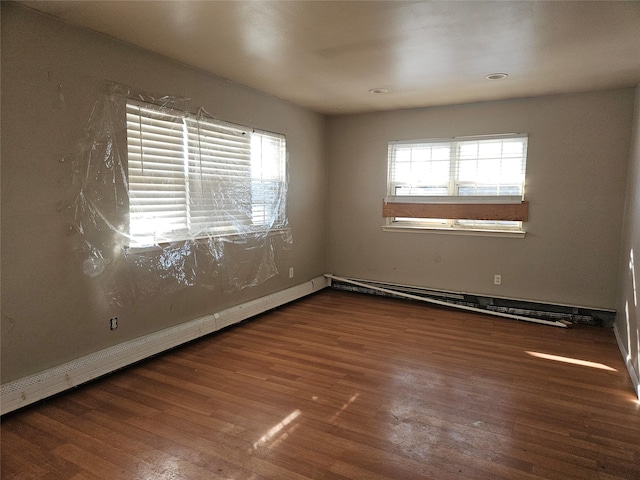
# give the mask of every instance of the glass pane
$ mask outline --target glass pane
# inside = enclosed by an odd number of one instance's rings
[[[513,230],[517,231],[522,229],[522,223],[518,221],[503,221],[481,220],[456,220],[454,225],[467,228],[489,229],[500,230]]]
[[[450,172],[450,163],[448,160],[444,161],[439,160],[430,163],[430,168],[428,180],[423,183],[431,185],[447,184],[449,180]]]
[[[458,167],[458,180],[464,182],[474,182],[476,179],[478,167],[478,162],[475,160],[460,160]]]
[[[502,155],[502,141],[483,141],[479,143],[478,150],[478,158],[500,158]]]
[[[414,218],[397,217],[393,219],[393,223],[397,226],[411,226],[416,227],[420,226],[427,227],[445,227],[449,225],[450,221],[446,219],[436,219]]]
[[[459,157],[462,161],[462,159],[476,159],[478,156],[478,142],[464,142],[459,145]]]
[[[286,174],[286,149],[284,136],[253,132],[251,136],[251,174],[252,178],[250,196],[251,222],[254,227],[270,228],[279,225],[285,221],[283,207],[285,203],[284,198]]]
[[[423,145],[416,144],[399,146],[393,145],[389,147],[391,165],[390,172],[390,184],[403,184],[408,187],[403,194],[408,195],[425,195],[424,191],[419,190],[435,186],[445,186],[449,183],[450,169],[449,154],[451,148],[447,145],[436,144],[432,145],[427,144]]]
[[[501,172],[501,162],[499,158],[489,158],[487,159],[483,159],[478,161],[478,170],[475,181],[479,183],[493,183],[499,181]]]
[[[447,186],[423,186],[419,187],[405,186],[396,186],[395,189],[395,195],[400,196],[442,196],[448,194],[448,190]]]

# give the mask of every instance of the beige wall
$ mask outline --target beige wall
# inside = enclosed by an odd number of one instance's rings
[[[324,227],[326,212],[325,118],[281,100],[192,69],[103,36],[80,30],[23,8],[2,1],[2,153],[1,166],[2,210],[1,291],[2,323],[2,383],[10,381],[118,343],[297,284],[323,273],[325,262]],[[74,253],[74,237],[67,237],[68,219],[57,208],[72,188],[70,164],[58,161],[74,151],[105,80],[119,82],[147,92],[191,97],[190,108],[204,106],[209,113],[222,119],[287,135],[290,180],[288,214],[294,246],[278,267],[282,274],[257,287],[226,296],[196,286],[158,298],[146,298],[120,309],[109,308],[99,278],[92,279],[82,274],[82,265]],[[115,314],[119,319],[119,329],[110,332],[107,321]],[[288,279],[288,267],[295,267],[295,278]]]
[[[640,86],[636,89],[635,116],[633,131],[634,138],[629,168],[625,212],[624,231],[622,245],[620,272],[620,287],[617,304],[618,310],[615,327],[628,367],[638,389],[638,395],[640,399],[640,361],[639,357],[640,345],[640,285]]]
[[[620,90],[499,102],[332,117],[328,121],[329,196],[328,271],[337,275],[423,286],[433,288],[580,306],[615,308],[626,177],[629,153],[634,90]],[[429,233],[382,232],[381,204],[386,192],[387,142],[392,140],[435,138],[500,133],[524,132],[529,134],[526,197],[530,203],[530,220],[526,225],[526,238],[508,238]],[[494,274],[502,274],[502,286],[493,286]]]

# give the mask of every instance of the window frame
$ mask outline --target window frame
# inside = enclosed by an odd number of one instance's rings
[[[286,228],[287,168],[286,137],[281,134],[251,128],[213,118],[201,109],[197,115],[188,112],[127,98],[126,107],[127,164],[126,169],[128,204],[126,227],[129,248],[146,248],[164,244],[215,237],[228,237],[265,233]],[[257,138],[261,140],[267,139],[276,145],[273,159],[261,158],[269,167],[270,177],[264,178],[261,171],[254,171],[258,164],[252,156],[252,143]],[[161,159],[156,169],[148,167],[146,175],[144,169],[145,155],[151,159],[153,152]],[[153,212],[153,201],[167,204],[164,211]],[[261,186],[263,191],[262,200],[267,198],[271,201],[253,202]],[[165,120],[164,131],[157,126],[160,118]],[[166,189],[171,192],[165,196],[161,188],[174,183]],[[177,222],[175,228],[163,218]],[[262,215],[256,215],[256,207],[261,207]],[[147,160],[147,165],[152,165],[154,160]],[[170,140],[164,148],[162,141]]]
[[[499,134],[415,140],[392,141],[388,142],[387,170],[387,194],[383,203],[383,216],[386,220],[383,229],[387,231],[414,231],[427,230],[458,233],[497,234],[509,236],[525,236],[524,224],[528,219],[528,203],[524,199],[525,192],[528,134],[523,133]],[[460,187],[471,184],[474,188],[491,186],[478,181],[488,171],[476,172],[475,180],[461,179],[460,161],[474,161],[478,164],[488,158],[478,156],[461,160],[460,150],[463,145],[478,144],[478,150],[481,142],[489,143],[502,142],[502,149],[505,141],[521,144],[522,154],[507,160],[520,163],[519,181],[510,185],[512,195],[459,195]],[[442,178],[440,182],[418,186],[405,178],[398,178],[398,152],[404,145],[407,149],[430,148],[430,160],[423,162],[423,168],[434,169],[437,161],[447,165],[446,181]],[[451,218],[421,217],[422,213],[436,211],[459,214]],[[417,189],[438,189],[439,195],[415,195],[410,192]],[[445,159],[434,159],[433,149],[440,147],[448,152]],[[509,185],[498,182],[492,186],[500,192],[501,187]],[[398,191],[403,188],[409,190],[407,195],[398,195]],[[409,212],[410,218],[394,214],[399,212]],[[487,220],[475,218],[471,215],[487,215]],[[505,160],[502,152],[499,162]],[[465,212],[469,214],[469,218],[464,218]],[[500,169],[504,166],[500,163]]]

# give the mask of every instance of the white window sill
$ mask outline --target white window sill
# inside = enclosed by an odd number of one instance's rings
[[[522,231],[478,229],[469,229],[442,227],[418,226],[412,226],[400,225],[396,226],[390,225],[385,225],[381,228],[386,232],[405,233],[424,233],[447,234],[459,235],[476,236],[502,237],[509,238],[525,238],[526,232]]]
[[[133,254],[137,254],[161,251],[170,246],[188,242],[197,242],[201,243],[209,240],[216,239],[221,240],[226,239],[230,241],[252,237],[269,236],[290,232],[290,227],[275,227],[272,229],[251,231],[240,233],[227,233],[211,234],[207,236],[192,237],[178,238],[147,245],[132,245],[123,247],[126,253]]]

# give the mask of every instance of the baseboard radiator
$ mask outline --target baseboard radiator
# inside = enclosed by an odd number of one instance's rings
[[[330,283],[326,277],[320,276],[305,283],[172,327],[125,342],[26,377],[2,385],[0,391],[0,414],[5,414],[82,384],[190,341],[196,339],[298,299],[327,287]]]
[[[615,320],[615,311],[544,303],[495,297],[491,297],[465,293],[441,291],[419,287],[388,283],[377,281],[357,279],[336,276],[331,274],[324,275],[331,280],[331,288],[370,294],[409,299],[496,316],[564,328],[575,323],[612,327]]]

